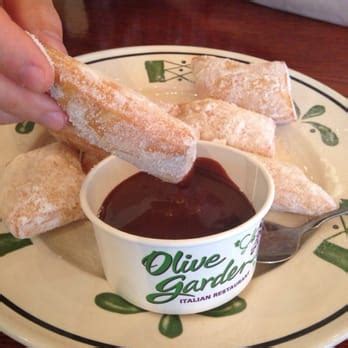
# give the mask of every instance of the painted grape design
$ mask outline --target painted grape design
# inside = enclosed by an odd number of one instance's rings
[[[147,312],[147,311],[132,304],[125,300],[119,295],[112,293],[100,293],[95,298],[95,304],[99,307],[105,310],[121,314],[134,314],[143,312]],[[201,315],[212,317],[221,317],[230,316],[239,313],[245,309],[247,305],[245,300],[239,297],[235,297],[235,298],[224,304],[214,309],[199,313]],[[168,338],[174,338],[180,336],[183,331],[183,325],[179,315],[169,315],[161,315],[158,327],[160,333]]]
[[[159,331],[165,336],[169,338],[174,338],[182,334],[183,330],[182,322],[181,321],[180,316],[176,315],[162,315],[159,324]]]
[[[208,311],[200,313],[201,315],[213,317],[223,317],[233,315],[238,313],[244,310],[247,306],[246,301],[243,299],[239,297],[235,297],[234,299],[220,306]]]
[[[324,106],[320,105],[316,105],[312,107],[303,115],[302,119],[306,119],[314,117],[320,116],[325,113],[326,110]]]
[[[138,313],[146,311],[132,304],[125,300],[121,297],[115,294],[111,293],[101,293],[95,297],[95,301],[96,305],[106,310],[113,312],[124,314],[131,314]]]
[[[340,216],[340,220],[342,229],[327,238],[322,241],[318,247],[314,250],[314,254],[316,255],[325,261],[330,263],[342,269],[343,271],[348,272],[348,248],[342,246],[337,243],[341,235],[345,235],[345,242],[348,237],[348,225],[345,220],[344,216]],[[348,207],[348,199],[341,199],[340,204],[340,208]],[[335,230],[341,227],[336,224],[332,226]]]
[[[335,146],[339,143],[339,139],[335,133],[329,128],[323,125],[316,122],[310,122],[308,121],[304,123],[306,123],[311,125],[320,132],[321,138],[321,139],[323,142],[325,144],[329,146]]]
[[[32,245],[32,243],[30,239],[18,239],[13,236],[9,233],[3,233],[5,234],[0,234],[0,257],[5,255],[16,250],[27,246]]]
[[[15,128],[16,132],[22,134],[27,134],[33,131],[34,127],[35,127],[35,123],[30,121],[23,121],[25,122],[18,123]]]
[[[312,126],[311,131],[312,132],[318,131],[321,137],[322,142],[326,145],[331,146],[335,146],[339,144],[339,139],[336,133],[330,128],[320,123],[306,120],[323,115],[326,111],[325,106],[321,105],[313,105],[301,118],[301,111],[298,105],[294,103],[297,116],[304,123],[308,124]]]

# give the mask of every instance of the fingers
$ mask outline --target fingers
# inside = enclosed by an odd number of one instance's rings
[[[39,94],[47,91],[53,83],[54,72],[45,56],[24,31],[23,28],[38,37],[40,41],[61,51],[66,51],[62,41],[62,28],[60,20],[51,0],[3,0],[3,8],[0,7],[0,45],[1,49],[0,56],[0,123],[10,123],[28,120],[40,123],[54,130],[60,130],[66,122],[66,116],[52,99],[44,94]]]
[[[54,130],[60,130],[64,125],[66,121],[66,116],[59,107],[49,96],[42,94],[38,94],[21,87],[17,85],[12,81],[4,76],[0,75],[0,117],[1,123],[12,122],[17,122],[20,120],[28,120],[40,123],[45,126]]]
[[[0,7],[0,45],[1,49],[0,60],[0,73],[6,76],[22,86],[36,92],[46,92],[52,84],[54,76],[53,70],[46,58],[39,48],[35,45],[30,37],[15,23],[11,19],[4,10]]]
[[[66,53],[66,49],[62,41],[63,34],[62,33],[62,25],[58,13],[57,13],[51,0],[35,0],[35,3],[31,0],[4,0],[4,6],[6,10],[15,22],[24,29],[37,36],[40,41],[47,45],[62,51]]]
[[[22,121],[21,119],[15,116],[13,116],[7,113],[3,112],[0,109],[0,124],[6,124],[13,123],[17,123]]]

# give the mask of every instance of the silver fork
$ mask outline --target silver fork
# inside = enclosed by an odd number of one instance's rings
[[[325,222],[335,217],[348,214],[348,207],[343,207],[321,215],[313,219],[298,227],[288,227],[267,221],[263,222],[260,245],[259,248],[257,261],[260,263],[274,264],[275,263],[283,262],[293,257],[300,247],[302,237],[305,233],[318,228]]]

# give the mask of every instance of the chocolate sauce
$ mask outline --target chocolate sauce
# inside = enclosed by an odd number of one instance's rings
[[[135,235],[153,238],[166,239],[184,239],[201,237],[225,231],[243,223],[255,214],[255,210],[244,194],[240,190],[231,180],[221,165],[216,161],[206,158],[198,158],[188,176],[180,184],[170,184],[143,172],[138,173],[125,180],[111,191],[101,206],[99,218],[108,224],[118,229]]]

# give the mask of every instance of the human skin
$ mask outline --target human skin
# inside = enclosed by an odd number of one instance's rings
[[[60,19],[51,0],[3,0],[0,10],[0,124],[15,123],[27,120],[39,123],[54,130],[60,130],[66,122],[66,116],[59,107],[46,93],[53,83],[54,73],[52,68],[44,55],[25,32],[25,30],[35,35],[41,42],[64,52],[67,52],[62,41],[62,27]]]

